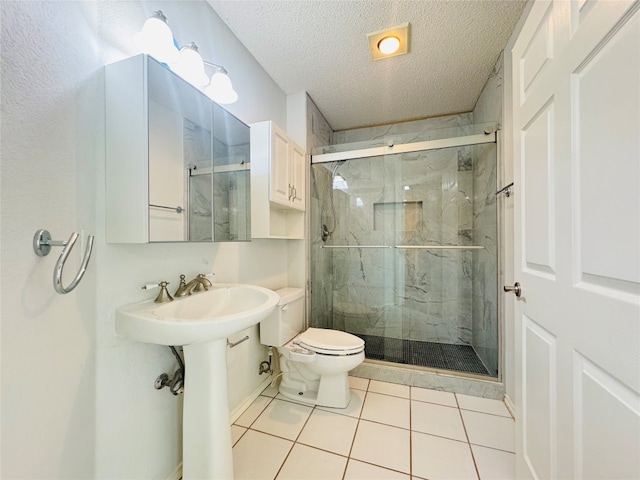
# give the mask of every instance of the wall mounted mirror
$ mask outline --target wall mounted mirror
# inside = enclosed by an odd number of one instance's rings
[[[151,57],[139,55],[105,67],[107,162],[106,166],[107,218],[107,242],[112,243],[239,241],[250,240],[249,127],[211,100],[203,93]]]

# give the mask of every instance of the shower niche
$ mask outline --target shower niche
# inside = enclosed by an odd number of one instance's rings
[[[215,103],[193,86],[149,56],[138,55],[105,67],[106,105],[106,177],[107,243],[189,242],[218,242],[250,240],[250,135],[249,127]]]

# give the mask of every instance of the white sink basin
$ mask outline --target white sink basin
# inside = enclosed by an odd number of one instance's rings
[[[238,284],[214,284],[208,291],[196,293],[169,303],[157,304],[150,300],[130,305],[117,309],[115,319],[117,333],[141,342],[183,347],[186,371],[183,413],[183,480],[203,479],[212,480],[233,479],[233,463],[228,400],[227,369],[226,365],[227,353],[226,337],[255,325],[268,316],[279,301],[279,297],[275,292],[261,287]]]
[[[256,324],[268,316],[280,299],[274,291],[257,286],[238,284],[215,284],[208,291],[198,293],[163,304],[157,304],[150,300],[119,308],[116,312],[116,333],[141,342],[175,346],[180,346],[207,342],[227,337]]]

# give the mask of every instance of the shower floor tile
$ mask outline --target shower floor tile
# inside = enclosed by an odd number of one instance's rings
[[[354,334],[365,340],[365,356],[370,359],[434,368],[486,375],[490,375],[471,345],[460,345],[388,338],[370,335]]]

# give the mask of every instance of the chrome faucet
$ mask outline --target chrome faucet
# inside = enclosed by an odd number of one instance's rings
[[[184,297],[190,295],[195,292],[196,293],[209,290],[207,289],[212,286],[212,283],[207,279],[205,274],[200,274],[194,279],[187,283],[185,281],[185,276],[183,273],[180,277],[180,283],[177,289],[174,294],[175,297]]]

